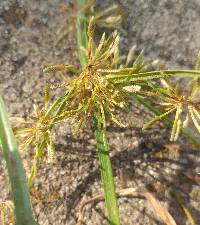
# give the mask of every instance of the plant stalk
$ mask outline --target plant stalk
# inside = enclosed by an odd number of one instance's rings
[[[87,23],[85,19],[84,20],[85,15],[84,14],[82,11],[86,3],[86,0],[77,0],[78,7],[77,18],[76,28],[77,30],[77,42],[78,54],[81,65],[84,68],[87,64],[87,59],[83,50],[84,49],[87,47],[87,41],[88,43],[87,36]]]
[[[100,163],[101,171],[101,178],[103,185],[106,207],[108,215],[109,224],[112,225],[120,225],[120,220],[116,194],[115,187],[114,179],[112,171],[112,167],[111,160],[109,154],[109,149],[106,136],[105,131],[102,124],[102,120],[101,116],[95,117],[94,115],[93,119],[94,129],[95,139],[96,137],[97,149]],[[82,52],[82,48],[87,48],[87,23],[81,10],[86,2],[85,0],[77,0],[77,2],[79,10],[77,17],[77,39],[79,59],[82,67],[83,69],[87,64],[87,59],[83,51]]]
[[[109,149],[107,141],[105,129],[101,128],[103,126],[101,117],[100,116],[98,117],[93,117],[94,130],[97,146],[98,155],[101,167],[101,177],[103,185],[105,197],[106,206],[108,215],[109,224],[112,225],[120,225],[120,222],[119,213],[116,195],[114,179],[112,171],[112,165],[111,160],[109,154]]]
[[[3,100],[0,95],[0,137],[2,146],[3,154],[5,160],[11,186],[11,191],[14,205],[15,209],[15,213],[16,225],[39,225],[34,219],[31,206],[30,197],[26,181],[26,177],[22,162],[18,151],[18,147],[9,121],[8,116]]]

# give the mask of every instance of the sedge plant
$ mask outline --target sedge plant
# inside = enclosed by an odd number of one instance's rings
[[[142,60],[143,52],[134,60],[132,67],[119,67],[118,63],[119,57],[119,37],[116,32],[112,33],[107,39],[104,33],[98,45],[95,44],[94,33],[95,20],[92,18],[88,26],[87,37],[82,38],[78,37],[79,54],[82,70],[77,78],[66,84],[67,90],[65,94],[68,98],[62,112],[67,115],[72,112],[74,112],[73,116],[69,115],[76,125],[75,128],[75,132],[77,132],[86,120],[93,120],[94,131],[97,143],[97,150],[99,157],[101,169],[101,174],[105,197],[106,206],[108,215],[109,224],[120,224],[120,221],[116,197],[114,180],[112,172],[112,168],[108,145],[106,137],[106,125],[108,120],[111,120],[120,126],[125,126],[117,116],[116,109],[122,109],[126,110],[128,107],[128,100],[132,95],[132,94],[140,96],[146,93],[146,88],[152,88],[153,84],[150,80],[161,78],[165,79],[170,76],[185,76],[198,77],[200,74],[197,70],[192,71],[178,70],[154,71],[148,72],[144,71],[147,67]],[[81,26],[77,25],[78,35],[83,35],[86,33]],[[45,71],[56,70],[53,65],[44,69]],[[85,47],[84,43],[88,43]],[[127,59],[128,63],[131,60]]]
[[[15,123],[15,134],[18,139],[21,149],[35,148],[35,156],[33,166],[29,177],[28,184],[30,186],[34,176],[36,175],[37,167],[44,152],[47,151],[50,161],[54,153],[54,131],[55,125],[66,122],[69,126],[73,126],[74,133],[79,132],[81,128],[88,121],[92,123],[97,145],[97,150],[101,171],[101,175],[109,224],[114,225],[120,225],[120,220],[115,185],[109,148],[106,133],[106,124],[111,121],[122,127],[127,127],[120,119],[118,111],[127,111],[129,107],[129,102],[133,97],[138,99],[145,104],[148,99],[153,99],[152,102],[162,107],[161,111],[155,111],[159,115],[143,127],[148,127],[159,119],[166,119],[166,115],[175,112],[175,118],[172,122],[172,129],[171,140],[174,141],[178,138],[180,132],[186,125],[190,117],[199,132],[199,104],[195,97],[199,89],[198,80],[200,73],[198,66],[193,70],[166,70],[148,71],[148,67],[143,60],[143,51],[135,58],[135,46],[131,49],[123,64],[119,52],[119,35],[116,30],[108,36],[104,33],[97,44],[95,37],[95,27],[98,21],[95,17],[87,18],[83,10],[86,1],[82,0],[78,0],[78,13],[76,19],[78,53],[80,62],[80,69],[72,65],[61,64],[45,66],[44,73],[69,71],[76,73],[72,80],[63,82],[60,86],[63,91],[61,95],[57,96],[55,100],[50,100],[49,93],[49,87],[45,88],[44,101],[43,106],[35,106],[33,115],[27,119],[18,119]],[[187,97],[183,96],[179,87],[174,87],[169,80],[171,76],[188,77],[193,77],[193,87],[191,92]],[[182,124],[180,116],[184,107],[187,111],[186,118]],[[153,81],[162,79],[163,87]],[[19,213],[16,210],[16,219]],[[1,140],[3,146],[3,137]]]

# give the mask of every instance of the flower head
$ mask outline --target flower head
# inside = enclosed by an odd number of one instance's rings
[[[160,100],[155,102],[155,103],[163,108],[164,112],[164,113],[158,116],[157,116],[145,125],[144,125],[143,129],[145,129],[151,125],[158,120],[169,114],[170,114],[175,111],[175,115],[172,128],[170,141],[175,141],[178,139],[181,128],[183,128],[187,127],[189,120],[190,119],[191,119],[194,125],[200,134],[200,103],[196,98],[196,96],[199,90],[199,87],[198,80],[193,81],[193,87],[189,95],[184,95],[182,90],[180,86],[178,85],[175,87],[171,84],[169,80],[165,79],[165,81],[163,78],[162,83],[164,87],[165,88],[158,88],[153,92],[149,92],[151,96],[153,96]],[[184,114],[186,114],[184,121],[181,116]]]

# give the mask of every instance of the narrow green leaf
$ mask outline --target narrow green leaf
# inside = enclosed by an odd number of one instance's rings
[[[3,100],[0,95],[0,138],[2,142],[2,146],[3,154],[5,159],[9,177],[11,185],[11,190],[13,198],[13,201],[15,208],[16,225],[38,225],[38,223],[34,220],[31,206],[29,193],[28,188],[26,182],[25,170],[24,170],[20,156],[18,152],[18,147],[10,124]]]
[[[169,114],[176,109],[174,108],[172,108],[172,109],[162,114],[157,116],[144,125],[143,124],[143,128],[141,129],[145,130],[150,126],[156,122],[164,117]]]
[[[125,79],[131,76],[131,77],[130,81],[141,80],[145,80],[159,78],[163,78],[169,76],[189,77],[200,77],[200,71],[196,70],[166,70],[154,71],[138,73],[132,73],[130,72],[134,70],[131,68],[125,68],[123,72],[123,70],[119,71],[120,70],[116,71],[102,70],[100,71],[101,73],[110,74],[105,77],[110,80],[121,79]]]

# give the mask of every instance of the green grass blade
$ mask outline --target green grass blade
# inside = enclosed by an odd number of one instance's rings
[[[5,159],[9,177],[11,185],[11,190],[15,209],[16,225],[38,225],[38,223],[34,220],[32,212],[29,193],[26,181],[25,170],[24,170],[20,156],[18,152],[18,147],[11,127],[6,110],[3,100],[0,95],[0,138],[2,143],[2,147],[3,153]]]
[[[142,72],[137,73],[131,72],[132,68],[127,68],[123,69],[114,71],[104,70],[100,71],[101,73],[110,74],[105,76],[108,80],[112,80],[123,79],[129,78],[129,81],[146,80],[154,79],[158,78],[162,78],[168,76],[190,77],[196,78],[194,77],[200,77],[200,71],[198,70],[162,70],[158,71]]]
[[[155,117],[144,125],[143,126],[142,130],[145,130],[150,126],[156,122],[164,117],[170,113],[175,110],[174,108],[162,114]]]
[[[109,223],[111,225],[120,225],[119,212],[117,203],[117,199],[115,189],[114,179],[112,171],[112,167],[111,160],[109,154],[109,149],[105,132],[106,131],[101,128],[102,122],[101,118],[98,118],[94,117],[93,119],[94,127],[94,131],[97,144],[97,149],[100,162],[101,166],[101,177],[103,184],[106,206],[108,215]]]

